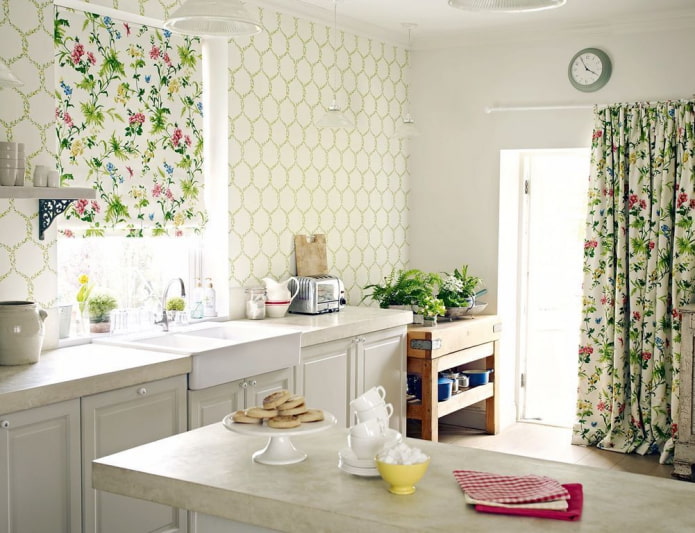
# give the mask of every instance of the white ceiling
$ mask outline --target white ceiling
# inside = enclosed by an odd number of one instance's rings
[[[525,13],[491,13],[469,12],[449,7],[447,0],[338,0],[337,9],[338,26],[347,30],[402,45],[408,44],[408,33],[402,23],[418,24],[412,31],[412,48],[433,48],[471,44],[501,37],[531,38],[540,31],[545,35],[553,32],[642,31],[654,26],[675,25],[680,28],[691,26],[695,32],[695,0],[570,0],[561,8]],[[273,8],[279,11],[333,25],[333,0],[250,0],[250,3]]]

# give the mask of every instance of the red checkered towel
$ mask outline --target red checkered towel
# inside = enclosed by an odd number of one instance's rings
[[[558,500],[566,500],[570,498],[569,491],[557,481],[551,478],[531,474],[523,476],[512,476],[495,474],[484,472],[461,470],[457,470],[453,473],[462,490],[472,498],[489,502],[512,504],[517,504]]]

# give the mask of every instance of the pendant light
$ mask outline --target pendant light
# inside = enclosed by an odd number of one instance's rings
[[[4,87],[15,86],[20,86],[24,83],[16,77],[6,65],[3,61],[0,61],[0,86]]]
[[[337,103],[336,95],[337,77],[338,72],[337,63],[337,4],[338,0],[333,0],[334,14],[333,41],[334,62],[333,67],[333,99],[326,112],[323,116],[316,121],[316,126],[320,128],[347,129],[355,128],[353,122],[342,112],[340,107]]]
[[[535,11],[554,8],[563,6],[567,0],[448,0],[449,6],[465,10],[487,12],[518,12]]]
[[[175,32],[201,36],[224,36],[228,37],[249,36],[259,33],[262,29],[260,22],[247,11],[240,0],[186,0],[164,23],[165,28]]]
[[[407,108],[401,123],[400,122],[396,128],[395,135],[398,138],[402,139],[415,137],[420,135],[419,129],[415,126],[415,122]],[[409,23],[402,23],[402,26],[408,30],[408,53],[411,54],[411,33],[413,29],[417,27],[417,24]],[[408,89],[410,84],[406,83],[406,106],[409,106],[408,97],[409,92]]]

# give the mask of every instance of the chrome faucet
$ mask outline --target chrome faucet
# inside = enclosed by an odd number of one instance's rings
[[[183,280],[180,278],[174,278],[169,281],[167,286],[163,292],[161,305],[162,307],[162,316],[160,320],[155,322],[155,324],[160,324],[164,331],[169,331],[169,325],[167,312],[166,307],[166,302],[168,293],[172,285],[178,282],[180,285],[180,291],[181,297],[185,297],[185,288]]]

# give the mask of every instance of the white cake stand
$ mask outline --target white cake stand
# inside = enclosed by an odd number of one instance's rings
[[[270,465],[285,465],[297,463],[306,459],[307,454],[296,448],[290,440],[291,436],[316,433],[327,429],[335,425],[337,420],[333,414],[324,411],[324,420],[318,422],[302,423],[298,428],[284,429],[269,428],[264,422],[263,425],[236,423],[232,420],[232,413],[225,416],[222,423],[229,430],[244,435],[268,437],[268,442],[264,448],[255,452],[252,456],[253,460],[259,463]]]

